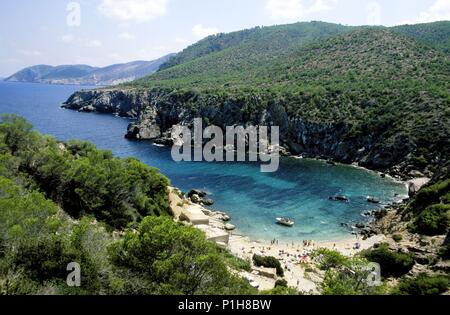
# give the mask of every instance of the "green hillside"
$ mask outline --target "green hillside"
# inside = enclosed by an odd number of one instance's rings
[[[265,27],[259,27],[225,34],[221,34],[210,36],[187,48],[159,68],[163,70],[181,64],[185,63],[204,56],[231,48],[235,48],[245,55],[243,57],[252,59],[252,61],[262,64],[265,62],[270,62],[270,59],[291,49],[312,41],[329,38],[350,30],[355,29],[353,27],[321,22],[303,22],[293,24]]]
[[[204,115],[212,105],[222,110],[230,103],[240,108],[241,114],[232,114],[240,120],[224,122],[213,117],[207,117],[210,122],[215,124],[257,122],[262,111],[275,109],[285,119],[268,122],[286,126],[282,141],[303,146],[298,152],[311,152],[346,162],[359,162],[368,167],[382,170],[404,162],[420,169],[432,165],[431,170],[448,160],[450,151],[450,56],[444,52],[450,27],[448,22],[403,27],[392,29],[380,27],[363,27],[352,29],[337,25],[314,22],[274,27],[248,33],[239,45],[229,40],[230,47],[204,55],[198,53],[199,48],[218,39],[211,37],[189,48],[179,55],[179,64],[122,87],[159,90],[163,89],[175,101],[194,110],[194,114]],[[299,121],[322,125],[330,123],[340,128],[339,135],[334,141],[345,147],[345,153],[330,142],[319,148],[312,142],[306,146],[301,144],[302,138],[299,134]],[[294,38],[291,31],[301,29],[310,35]],[[356,152],[363,147],[369,150],[363,157]],[[442,47],[440,51],[430,45]],[[256,40],[256,33],[261,36]]]
[[[448,57],[443,54],[428,47],[387,30],[377,28],[358,30],[323,41],[289,47],[276,54],[266,55],[264,60],[258,52],[258,46],[251,49],[244,49],[240,46],[235,46],[219,52],[210,54],[157,73],[149,77],[136,81],[130,85],[141,87],[195,88],[201,90],[214,90],[225,89],[230,91],[234,88],[250,88],[256,90],[263,88],[276,88],[286,90],[302,90],[305,86],[344,83],[348,85],[371,84],[360,80],[366,79],[379,81],[390,80],[427,81],[446,84],[445,79],[448,74]]]
[[[395,32],[405,35],[429,45],[435,48],[443,51],[450,54],[450,21],[443,21],[434,23],[411,25],[404,25],[391,28]]]

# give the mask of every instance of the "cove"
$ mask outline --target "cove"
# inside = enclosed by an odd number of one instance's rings
[[[110,150],[117,156],[124,157],[131,156],[159,169],[170,178],[172,184],[186,192],[193,188],[205,190],[216,203],[212,208],[229,213],[232,218],[232,223],[237,226],[237,232],[256,240],[270,240],[297,241],[307,239],[313,239],[319,241],[333,241],[349,237],[350,231],[340,223],[354,224],[368,220],[361,215],[367,211],[377,209],[388,203],[404,198],[407,192],[404,185],[393,181],[388,178],[381,178],[377,173],[342,165],[333,166],[320,161],[302,160],[291,158],[281,158],[278,172],[270,173],[260,173],[260,164],[247,162],[218,162],[214,163],[202,162],[176,162],[172,160],[170,148],[153,146],[150,142],[141,142],[131,141],[124,138],[129,120],[108,115],[80,113],[60,108],[61,104],[74,92],[83,88],[79,86],[69,86],[0,82],[0,113],[13,113],[24,117],[39,131],[62,140],[78,139],[90,141],[96,144],[98,148]],[[293,228],[286,228],[275,224],[275,218],[282,216],[292,217],[297,222]],[[351,200],[347,203],[330,201],[329,196],[344,195]],[[379,205],[367,203],[366,196],[372,196],[381,201]]]

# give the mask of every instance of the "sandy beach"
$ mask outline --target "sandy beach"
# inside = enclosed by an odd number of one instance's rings
[[[311,261],[309,255],[315,250],[323,248],[335,250],[347,256],[352,256],[365,249],[369,248],[385,239],[384,236],[380,235],[364,240],[359,237],[354,236],[347,239],[335,242],[312,242],[306,246],[301,242],[291,242],[293,243],[280,242],[270,243],[272,242],[253,241],[246,236],[235,235],[231,232],[230,238],[227,248],[236,256],[245,259],[251,260],[254,254],[265,256],[272,256],[278,259],[281,263],[285,270],[285,278],[289,286],[306,293],[314,294],[318,293],[316,285],[318,280],[316,275],[311,273],[306,272],[305,268]],[[256,277],[255,280],[260,285],[260,289],[265,290],[273,288],[276,280],[265,277]],[[358,243],[359,249],[355,248]]]
[[[304,240],[308,243],[301,242],[259,241],[251,239],[236,232],[235,227],[228,223],[229,218],[226,213],[211,211],[200,205],[191,202],[181,197],[177,190],[172,188],[170,199],[175,218],[179,221],[193,226],[205,232],[207,239],[215,242],[221,246],[228,249],[235,256],[252,262],[253,255],[272,256],[278,259],[285,270],[285,279],[289,286],[308,294],[318,294],[317,284],[321,280],[317,273],[308,272],[309,266],[312,262],[309,255],[315,250],[322,248],[335,250],[347,256],[352,256],[385,240],[383,234],[364,240],[360,236],[350,235],[346,239],[334,242],[316,242],[312,240]],[[252,272],[241,272],[241,276],[247,279],[261,290],[269,290],[274,288],[277,278],[275,270],[253,267]]]
[[[227,249],[235,256],[251,262],[254,254],[275,257],[280,261],[285,271],[285,279],[290,286],[306,294],[319,294],[317,286],[321,279],[321,272],[309,272],[315,267],[309,255],[315,250],[323,248],[337,251],[346,256],[353,256],[360,252],[386,240],[385,235],[378,235],[365,239],[358,235],[349,235],[341,241],[317,242],[313,240],[296,241],[292,242],[253,240],[243,235],[239,235],[235,226],[229,223],[230,218],[226,213],[211,211],[199,204],[193,203],[187,199],[175,188],[171,188],[170,201],[176,220],[189,224],[203,231],[208,239]],[[252,272],[241,272],[241,276],[247,279],[252,284],[260,290],[269,290],[274,288],[277,277],[275,269],[259,268],[253,265]],[[413,185],[417,191],[429,182],[429,178],[421,177],[402,182],[407,187]]]

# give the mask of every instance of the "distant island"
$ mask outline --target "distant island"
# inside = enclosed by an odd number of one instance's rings
[[[137,61],[121,64],[116,64],[100,68],[87,65],[63,65],[59,66],[37,65],[25,68],[10,76],[4,79],[4,81],[17,82],[57,84],[84,85],[93,85],[106,86],[129,82],[146,76],[154,73],[159,70],[160,66],[169,60],[175,54],[170,54],[152,61]]]

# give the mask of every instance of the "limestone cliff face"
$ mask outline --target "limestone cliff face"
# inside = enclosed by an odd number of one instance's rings
[[[261,109],[248,114],[242,109],[247,105],[235,100],[223,99],[216,96],[201,96],[189,97],[165,90],[133,90],[108,89],[104,90],[89,90],[77,92],[71,96],[63,106],[69,109],[88,112],[94,111],[119,115],[125,117],[136,118],[136,123],[130,124],[126,137],[134,139],[147,140],[156,140],[170,145],[170,133],[173,128],[181,125],[190,126],[194,118],[202,117],[205,125],[212,124],[223,128],[227,126],[240,125],[244,126],[253,125],[275,125],[280,126],[282,144],[288,152],[295,154],[301,154],[307,157],[320,157],[346,163],[356,163],[376,170],[385,171],[396,165],[403,163],[402,167],[406,165],[405,158],[413,149],[412,145],[402,139],[397,139],[391,143],[380,145],[381,140],[370,134],[353,137],[349,136],[352,126],[343,123],[325,122],[312,122],[299,117],[289,117],[282,106],[272,105],[261,106],[261,101],[257,97],[247,100],[252,108],[256,107]],[[401,175],[405,170],[397,171]]]

